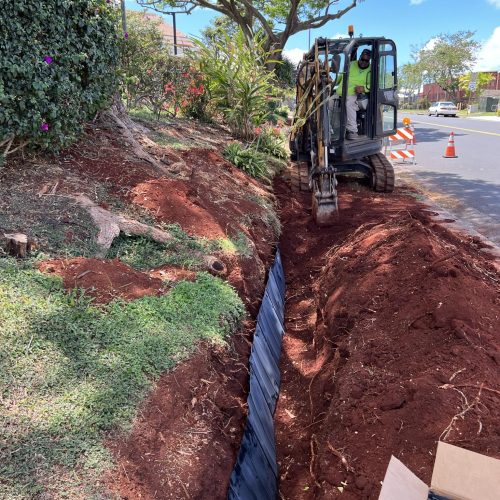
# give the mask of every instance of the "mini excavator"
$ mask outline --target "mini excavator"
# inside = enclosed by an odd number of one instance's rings
[[[396,47],[394,41],[384,38],[354,37],[354,29],[349,25],[349,38],[330,39],[318,37],[310,50],[304,56],[297,69],[296,107],[290,139],[292,185],[300,190],[312,191],[312,211],[315,222],[320,226],[333,224],[338,215],[337,184],[337,174],[365,179],[376,192],[392,192],[394,188],[394,171],[392,165],[381,152],[383,138],[396,133],[397,117],[397,80]],[[346,138],[347,113],[346,104],[348,92],[349,72],[365,49],[371,51],[371,61],[364,85],[366,93],[358,94],[356,100],[356,121],[358,132],[353,140]]]

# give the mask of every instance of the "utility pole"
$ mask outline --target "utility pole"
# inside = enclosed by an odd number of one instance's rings
[[[174,45],[174,55],[177,55],[177,41],[176,22],[176,12],[169,12],[168,14],[172,15],[173,21],[173,27]]]
[[[125,38],[128,38],[128,33],[127,26],[126,15],[125,0],[121,0],[121,9],[122,27]]]

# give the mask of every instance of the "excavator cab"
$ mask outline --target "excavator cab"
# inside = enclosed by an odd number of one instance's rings
[[[381,153],[383,138],[396,133],[397,115],[397,81],[396,48],[394,41],[383,38],[352,37],[343,39],[318,38],[311,49],[304,56],[297,70],[296,108],[290,140],[292,167],[292,183],[301,189],[313,191],[313,215],[319,226],[334,223],[338,213],[337,190],[337,175],[348,175],[367,179],[373,189],[380,192],[392,192],[394,188],[394,173],[392,165]],[[352,120],[354,106],[357,134],[347,134],[348,111]],[[350,79],[355,80],[364,91],[351,98],[353,91],[349,86]],[[365,61],[369,56],[368,70],[365,62],[357,64],[362,55]]]

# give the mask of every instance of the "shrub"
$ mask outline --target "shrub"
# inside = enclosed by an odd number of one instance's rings
[[[161,19],[148,17],[138,12],[128,12],[128,40],[121,42],[121,57],[122,91],[128,110],[145,105],[159,120],[163,112],[174,117],[180,111],[189,116],[200,118],[207,118],[208,97],[205,91],[204,78],[200,73],[193,69],[192,63],[188,58],[180,57],[170,54],[160,27]]]
[[[255,178],[263,178],[267,177],[269,173],[266,157],[262,153],[251,147],[246,148],[241,144],[237,142],[234,142],[227,145],[223,152],[223,156],[237,167]]]
[[[115,10],[103,0],[74,0],[70,1],[50,0],[12,0],[2,2],[0,24],[0,147],[6,155],[27,144],[53,149],[68,145],[81,132],[84,122],[109,103],[116,89],[116,67],[118,55]]]
[[[279,128],[280,127],[264,127],[259,129],[259,133],[255,141],[255,149],[280,159],[288,159],[288,153],[284,145],[284,138]]]
[[[209,94],[217,111],[222,115],[234,134],[245,139],[252,138],[254,126],[265,122],[269,112],[268,105],[269,97],[275,95],[275,89],[272,82],[274,74],[266,70],[265,65],[269,60],[270,54],[263,49],[264,37],[257,34],[251,42],[247,41],[240,29],[232,38],[227,34],[208,44],[199,40],[195,40],[198,50],[192,55],[200,72],[205,75]]]
[[[159,28],[160,18],[154,19],[146,17],[140,12],[127,11],[127,25],[128,35],[127,39],[122,39],[120,45],[120,71],[122,78],[121,82],[122,86],[122,95],[125,101],[127,109],[139,106],[137,100],[142,96],[138,90],[138,86],[141,81],[147,78],[148,72],[151,72],[155,56],[166,49],[163,35]],[[117,21],[121,24],[121,19]]]

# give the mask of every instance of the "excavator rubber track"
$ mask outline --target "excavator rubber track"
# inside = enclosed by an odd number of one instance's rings
[[[292,188],[295,192],[302,191],[306,192],[310,191],[309,180],[309,170],[308,163],[304,161],[292,161],[289,168],[290,172],[290,180]]]
[[[395,177],[393,165],[389,161],[383,154],[379,153],[368,157],[372,168],[372,188],[377,192],[386,192],[388,193],[393,192],[395,183]]]

